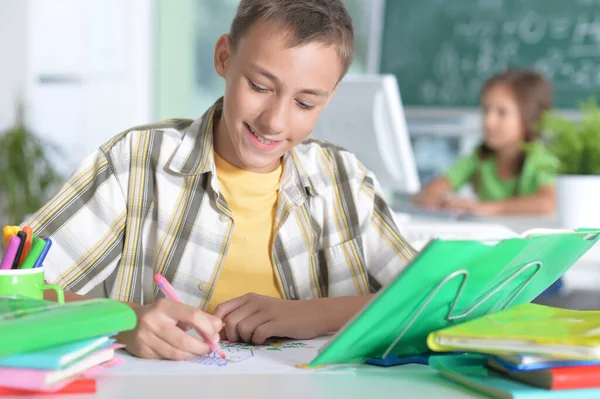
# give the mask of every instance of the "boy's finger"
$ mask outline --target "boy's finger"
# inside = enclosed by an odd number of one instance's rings
[[[252,337],[252,343],[256,345],[260,345],[264,344],[266,340],[272,337],[279,336],[285,336],[286,334],[281,333],[277,332],[278,324],[274,321],[269,321],[269,322],[262,324],[256,328]]]
[[[259,311],[241,320],[237,325],[237,332],[242,341],[247,342],[252,342],[253,335],[256,329],[261,325],[266,323],[272,319],[272,315],[268,314],[268,312],[263,311]]]
[[[162,344],[153,349],[162,355],[165,351],[179,358],[164,357],[175,360],[183,360],[182,355],[186,358],[203,355],[209,352],[210,349],[206,343],[199,338],[189,334],[183,331],[179,328],[175,326],[166,326],[159,331],[155,332],[156,337],[170,347],[163,346]],[[183,354],[178,352],[184,352],[188,355]],[[163,352],[158,352],[161,348]],[[177,352],[174,351],[173,351],[174,348]]]
[[[219,336],[219,340],[228,340],[227,333],[226,334],[226,329],[224,328],[220,331]]]
[[[217,306],[213,314],[216,317],[223,320],[231,313],[242,306],[249,302],[251,296],[247,295],[243,295],[222,303]]]
[[[222,326],[223,321],[198,309],[179,303],[168,301],[169,303],[163,306],[165,313],[180,325],[186,325],[193,328],[200,333],[209,337],[211,337],[217,333],[218,333]]]
[[[225,329],[228,339],[233,342],[238,342],[241,338],[238,328],[241,322],[259,312],[259,310],[251,306],[247,305],[239,308],[234,311],[228,315],[225,319]]]
[[[149,343],[151,350],[157,354],[161,359],[174,360],[190,360],[195,358],[206,353],[193,353],[182,349],[175,346],[170,342],[166,340],[161,336],[155,335],[154,339]],[[178,329],[180,332],[182,331]]]

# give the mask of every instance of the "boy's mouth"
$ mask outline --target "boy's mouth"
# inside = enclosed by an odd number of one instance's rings
[[[256,144],[260,144],[260,147],[269,148],[271,148],[275,146],[280,143],[282,141],[268,140],[257,134],[255,132],[248,124],[244,122],[244,126],[245,126],[249,133],[255,141]]]

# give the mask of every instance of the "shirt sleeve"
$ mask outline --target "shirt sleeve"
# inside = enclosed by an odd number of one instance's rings
[[[536,188],[538,189],[544,186],[553,185],[555,184],[556,178],[559,162],[553,155],[546,151],[542,151],[541,148],[536,155],[534,164],[535,170],[535,176]]]
[[[371,293],[377,292],[383,286],[389,283],[410,263],[417,253],[403,236],[395,222],[392,211],[385,200],[380,187],[374,175],[368,172],[365,176],[360,192],[366,193],[369,203],[368,207],[364,206],[370,211],[365,216],[368,220],[362,224],[362,233],[363,247],[369,283],[369,289]]]
[[[541,170],[537,172],[536,177],[536,181],[538,189],[544,186],[554,185],[556,181],[556,174],[550,171],[545,170]]]
[[[478,163],[478,159],[475,153],[460,160],[451,167],[449,171],[445,175],[454,190],[457,190],[466,183],[471,180],[476,171]]]
[[[113,272],[120,260],[126,219],[126,203],[122,188],[118,181],[109,159],[101,149],[86,158],[59,192],[41,209],[24,223],[31,226],[35,235],[50,237],[53,244],[44,262],[45,281],[59,285],[65,290],[79,294],[85,294],[102,282]]]

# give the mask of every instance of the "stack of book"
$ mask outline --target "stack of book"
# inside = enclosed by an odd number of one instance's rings
[[[600,311],[574,311],[533,304],[525,304],[431,333],[428,337],[428,346],[435,351],[463,353],[455,356],[440,356],[430,363],[439,369],[443,376],[463,385],[497,398],[543,397],[558,398],[600,398]]]
[[[114,357],[115,350],[121,347],[112,338],[116,333],[134,328],[136,323],[136,316],[131,308],[119,302],[106,299],[98,299],[60,304],[46,301],[22,298],[0,297],[0,378],[0,395],[12,395],[39,392],[72,393],[87,393],[95,391],[94,373],[104,368],[118,365],[118,358]]]

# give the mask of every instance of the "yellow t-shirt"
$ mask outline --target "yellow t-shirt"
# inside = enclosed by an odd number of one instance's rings
[[[270,256],[272,243],[272,236],[279,185],[282,173],[281,164],[275,171],[268,173],[254,173],[242,170],[228,163],[215,152],[215,161],[220,191],[232,212],[235,224],[229,247],[211,298],[207,310],[211,314],[217,305],[230,299],[252,292],[281,299]]]

